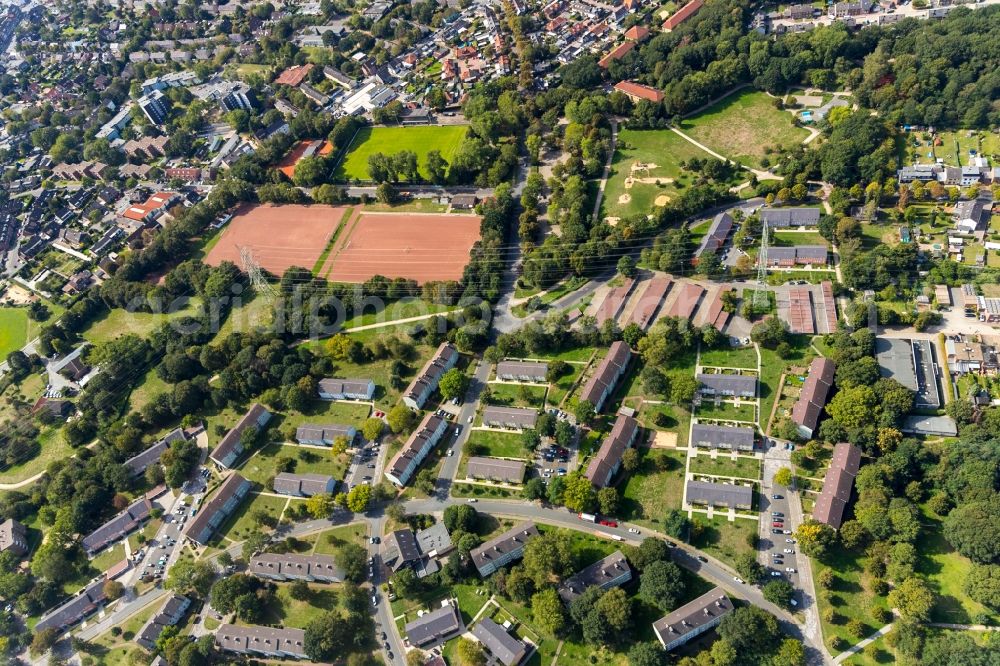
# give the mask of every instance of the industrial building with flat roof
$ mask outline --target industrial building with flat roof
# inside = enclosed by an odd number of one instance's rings
[[[937,378],[937,364],[934,359],[933,347],[928,340],[918,339],[911,340],[906,339],[878,337],[875,342],[875,351],[881,376],[893,379],[915,393],[914,406],[918,408],[936,409],[941,406],[941,398]]]

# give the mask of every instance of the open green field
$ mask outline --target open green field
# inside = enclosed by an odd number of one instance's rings
[[[112,340],[126,334],[133,334],[143,337],[147,337],[156,329],[163,324],[175,319],[185,316],[196,316],[200,307],[200,301],[196,298],[191,298],[186,306],[175,311],[161,314],[156,314],[145,312],[131,312],[117,308],[106,311],[95,319],[83,334],[84,338],[94,344],[98,344]]]
[[[755,348],[751,346],[736,348],[719,348],[703,350],[700,356],[700,363],[704,366],[726,367],[750,369],[756,369],[758,360]]]
[[[360,313],[352,310],[344,316],[348,316],[343,323],[343,329],[380,324],[390,325],[389,322],[421,316],[446,313],[456,309],[452,306],[443,305],[416,298],[405,298],[383,305],[379,309],[365,308]]]
[[[244,540],[253,531],[257,528],[252,517],[256,511],[262,511],[276,518],[280,515],[288,500],[287,498],[256,494],[251,494],[244,499],[231,516],[224,522],[214,538],[219,541],[219,546],[226,547],[230,544],[226,541],[238,542]]]
[[[688,443],[691,415],[687,408],[681,406],[664,403],[654,403],[644,401],[641,405],[638,418],[644,427],[661,431],[677,433],[677,447],[686,447]],[[661,422],[663,426],[657,424],[659,414],[663,415]]]
[[[248,332],[258,327],[267,327],[273,320],[273,311],[272,304],[265,298],[250,295],[249,299],[245,298],[239,306],[232,309],[225,321],[221,323],[218,331],[213,339],[213,344],[217,344],[234,332]]]
[[[531,452],[523,446],[521,434],[479,430],[473,430],[465,447],[481,447],[482,451],[476,453],[475,455],[494,457],[531,459]]]
[[[828,242],[822,235],[817,232],[779,231],[775,231],[770,235],[774,246],[779,247],[788,247],[806,245],[828,246]]]
[[[337,595],[333,586],[326,586],[310,585],[310,592],[306,599],[298,600],[293,598],[290,592],[290,584],[277,584],[272,602],[264,609],[263,624],[303,629],[314,619],[321,616],[326,612],[337,608]]]
[[[621,514],[626,520],[655,529],[660,529],[664,516],[669,509],[680,509],[683,493],[685,461],[685,452],[666,449],[651,449],[644,452],[639,469],[629,477],[622,491]]]
[[[353,425],[359,429],[370,413],[371,409],[369,404],[360,402],[349,402],[314,400],[304,412],[293,411],[276,415],[269,426],[269,432],[272,437],[279,436],[279,430],[283,431],[298,427],[305,424],[330,425]]]
[[[943,536],[941,519],[924,506],[921,506],[922,516],[922,528],[919,542],[917,570],[924,575],[937,595],[936,603],[931,612],[931,621],[935,622],[965,624],[977,623],[976,615],[991,615],[989,609],[968,597],[964,590],[964,581],[972,565],[971,561],[955,551]]]
[[[700,406],[696,408],[695,415],[700,419],[729,420],[734,421],[755,422],[755,410],[753,405],[744,403],[737,405],[727,402],[723,402],[717,405],[709,402],[703,402]]]
[[[317,535],[315,544],[312,550],[313,554],[333,554],[344,543],[349,542],[364,546],[368,526],[364,523],[353,523],[323,531]]]
[[[29,321],[26,308],[5,307],[0,309],[0,358],[6,358],[7,354],[24,346],[27,340]]]
[[[830,591],[822,590],[817,584],[817,599],[822,625],[824,641],[829,648],[833,636],[841,637],[844,646],[855,644],[860,639],[847,631],[847,624],[852,620],[856,619],[863,623],[866,629],[864,634],[868,636],[883,625],[874,620],[867,609],[875,605],[883,608],[887,607],[886,598],[867,593],[863,588],[862,581],[866,557],[844,549],[839,545],[835,545],[822,560],[812,559],[814,581],[818,579],[823,570],[830,569],[834,576],[834,583]],[[830,607],[835,612],[834,622],[826,622],[823,618]],[[831,650],[835,657],[838,651]]]
[[[31,374],[22,379],[19,383],[11,383],[4,392],[0,393],[0,424],[17,418],[18,410],[15,405],[15,401],[28,406],[32,405],[43,393],[47,382],[47,373]]]
[[[147,404],[156,396],[162,393],[168,393],[172,391],[172,386],[168,385],[157,373],[157,368],[154,366],[147,370],[142,380],[129,396],[129,405],[132,410],[139,410]]]
[[[420,175],[425,178],[429,178],[426,168],[426,155],[431,150],[438,150],[446,162],[451,163],[468,130],[467,126],[459,125],[433,126],[403,127],[365,127],[358,132],[346,155],[338,166],[334,176],[337,180],[369,180],[368,161],[370,156],[376,153],[392,154],[404,151],[411,151],[417,154]]]
[[[279,458],[290,458],[295,462],[291,471],[298,474],[312,473],[330,475],[339,481],[342,480],[347,467],[347,454],[336,457],[329,451],[317,448],[286,445],[272,442],[266,445],[243,465],[240,472],[244,477],[261,485],[266,492],[272,492],[269,482],[277,473],[277,462]]]
[[[602,216],[621,217],[651,213],[657,205],[656,200],[662,196],[671,198],[677,196],[679,190],[693,183],[694,174],[681,168],[680,163],[693,158],[707,159],[711,156],[669,129],[657,130],[634,130],[624,129],[619,132],[617,144],[602,203]],[[650,181],[633,182],[631,187],[626,188],[626,179],[630,177],[644,179],[663,179],[660,185]],[[633,171],[633,164],[656,165],[652,168]]]
[[[56,428],[49,428],[42,431],[38,436],[39,450],[33,458],[25,462],[0,471],[0,483],[16,483],[44,472],[50,463],[73,455],[73,450],[65,440],[60,429]]]
[[[784,149],[789,149],[799,144],[809,135],[808,131],[793,124],[793,115],[775,108],[772,98],[761,92],[744,89],[725,98],[695,117],[683,120],[681,130],[709,148],[733,160],[749,166],[757,166],[765,155],[765,148],[779,146]]]
[[[547,387],[543,385],[509,384],[490,382],[488,386],[490,394],[485,402],[489,404],[516,407],[528,407],[543,408]]]
[[[693,520],[701,525],[701,532],[690,541],[691,545],[712,555],[722,561],[732,566],[736,557],[744,553],[755,553],[755,549],[748,543],[748,536],[757,534],[758,524],[756,520],[740,519],[729,521],[726,516],[715,515],[711,520],[706,515],[695,513]]]
[[[717,476],[734,477],[756,480],[760,478],[761,465],[758,459],[738,456],[735,460],[728,456],[720,456],[714,459],[707,455],[698,455],[690,460],[689,471],[695,474],[704,474]]]

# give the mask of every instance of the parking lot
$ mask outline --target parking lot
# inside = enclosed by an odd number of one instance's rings
[[[783,578],[790,581],[797,589],[799,585],[797,554],[798,548],[793,534],[797,526],[791,519],[787,488],[773,484],[773,478],[779,468],[789,466],[791,450],[783,443],[772,440],[766,440],[773,444],[765,452],[763,482],[760,496],[761,510],[759,540],[760,561],[767,569],[767,580]]]

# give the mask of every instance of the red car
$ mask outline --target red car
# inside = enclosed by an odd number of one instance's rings
[[[605,519],[603,519],[598,522],[602,525],[609,527],[616,528],[618,527],[618,523],[614,521]]]
[[[783,523],[781,522],[776,521],[772,523],[772,526],[775,527],[779,528],[783,527]]]

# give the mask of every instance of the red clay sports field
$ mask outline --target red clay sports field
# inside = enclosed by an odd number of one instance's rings
[[[243,206],[239,209],[205,259],[212,266],[228,260],[240,265],[240,247],[249,247],[262,268],[279,277],[291,265],[313,270],[316,275],[337,282],[361,283],[375,275],[412,279],[420,283],[431,281],[460,279],[474,243],[479,237],[480,219],[477,215],[375,212],[354,209],[350,217],[344,215],[348,208],[322,205],[279,205],[264,204]],[[324,259],[322,254],[333,243]]]

